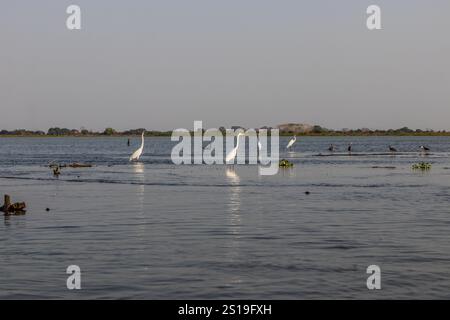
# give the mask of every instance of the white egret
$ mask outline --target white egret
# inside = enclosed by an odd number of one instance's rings
[[[257,146],[258,150],[258,152],[257,161],[259,158],[260,164],[262,161],[262,144],[258,136]]]
[[[230,161],[234,161],[235,158],[237,154],[237,152],[239,145],[239,138],[240,136],[244,136],[244,134],[240,132],[237,136],[237,142],[236,147],[232,150],[226,155],[226,160],[225,158],[226,163],[229,163]]]
[[[141,140],[141,145],[139,149],[138,149],[130,156],[129,161],[138,161],[143,151],[144,145],[144,135],[145,129],[142,133]]]
[[[291,149],[292,145],[296,142],[296,136],[294,136],[289,142],[287,146],[286,145],[286,149]]]

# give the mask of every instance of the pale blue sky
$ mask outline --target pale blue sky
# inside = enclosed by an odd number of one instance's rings
[[[0,3],[0,104],[1,108],[0,129],[28,128],[43,129],[53,126],[76,128],[84,127],[97,130],[110,126],[120,129],[144,127],[151,129],[191,128],[194,120],[203,120],[206,127],[240,125],[252,127],[290,122],[306,122],[339,129],[344,127],[395,128],[404,126],[450,130],[450,19],[450,1],[402,0],[390,1],[342,0],[291,0],[160,0],[156,1],[18,0]],[[70,31],[65,28],[66,8],[70,4],[79,4],[82,10],[82,31]],[[383,31],[369,31],[366,27],[366,9],[371,3],[381,6]]]

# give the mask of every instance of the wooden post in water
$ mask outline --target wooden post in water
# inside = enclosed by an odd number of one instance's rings
[[[10,196],[6,194],[4,196],[4,207],[6,208],[10,206]]]
[[[11,204],[10,201],[10,196],[6,194],[4,196],[4,203],[3,207],[0,208],[5,214],[8,214],[9,208]]]

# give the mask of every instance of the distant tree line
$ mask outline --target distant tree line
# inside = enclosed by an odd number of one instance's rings
[[[423,129],[411,129],[407,127],[403,127],[398,129],[390,129],[386,130],[374,129],[363,128],[357,129],[349,129],[345,128],[340,130],[336,130],[324,128],[318,125],[314,125],[310,131],[304,132],[284,131],[280,131],[280,135],[292,135],[294,134],[306,136],[434,136],[439,135],[450,136],[450,131],[440,130],[442,131],[435,131],[431,129],[421,130]]]
[[[47,132],[41,131],[37,131],[22,129],[10,130],[12,131],[4,130],[0,130],[0,136],[74,136],[78,137],[87,136],[125,136],[140,135],[145,128],[134,129],[123,131],[118,131],[113,128],[107,128],[104,130],[99,132],[85,129],[70,129],[66,128],[52,127],[47,130]],[[146,136],[170,136],[172,132],[170,131],[162,131],[146,130],[145,133]]]
[[[291,135],[308,136],[412,136],[450,136],[450,131],[435,131],[431,129],[422,130],[420,129],[411,129],[407,127],[396,129],[383,130],[363,128],[359,129],[347,129],[335,130],[322,127],[318,125],[314,125],[310,130],[306,131],[284,130],[280,130],[280,135],[287,136]],[[9,130],[0,130],[0,136],[73,136],[77,137],[90,136],[132,136],[141,134],[144,128],[132,129],[123,131],[119,131],[109,127],[100,132],[84,129],[70,129],[66,128],[52,127],[45,132],[39,130],[35,131],[23,129]],[[172,131],[167,131],[145,130],[145,136],[171,136]],[[225,127],[220,127],[218,130],[225,134]],[[245,128],[233,125],[232,129]],[[271,129],[271,127],[263,127],[260,129]]]

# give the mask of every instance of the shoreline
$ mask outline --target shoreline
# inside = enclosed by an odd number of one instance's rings
[[[296,133],[280,133],[279,136],[282,137],[290,137],[294,135],[298,137],[450,137],[450,131],[445,133],[428,133],[406,134],[363,134],[324,134]],[[137,134],[133,135],[0,135],[0,139],[3,138],[69,138],[116,138],[139,137],[141,136]],[[171,137],[172,133],[168,134],[145,134],[144,137]],[[193,135],[192,131],[190,135]]]

